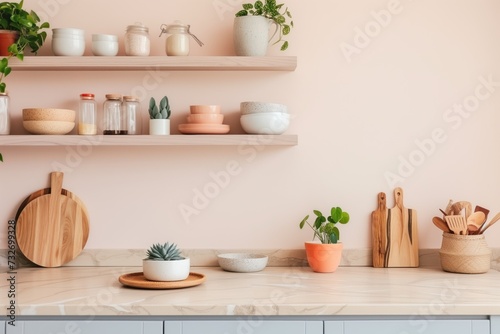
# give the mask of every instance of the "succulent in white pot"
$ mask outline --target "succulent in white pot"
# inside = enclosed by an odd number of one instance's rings
[[[143,274],[146,279],[154,281],[178,281],[186,279],[189,275],[190,269],[190,259],[182,256],[180,251],[175,243],[169,244],[168,242],[164,244],[153,244],[147,251],[147,258],[143,259]]]

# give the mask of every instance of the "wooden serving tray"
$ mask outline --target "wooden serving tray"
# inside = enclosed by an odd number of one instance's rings
[[[144,277],[143,272],[137,272],[121,275],[119,278],[120,283],[126,286],[137,288],[148,289],[174,289],[190,287],[199,285],[204,282],[206,278],[205,275],[198,273],[190,272],[189,276],[185,280],[179,281],[161,282],[163,281],[154,281],[148,280]]]

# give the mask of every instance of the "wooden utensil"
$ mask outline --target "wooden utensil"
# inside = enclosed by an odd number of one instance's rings
[[[467,226],[465,218],[461,215],[450,215],[445,217],[448,226],[450,230],[452,230],[454,234],[460,235],[464,235],[467,234]]]
[[[20,213],[16,225],[16,238],[19,248],[26,258],[38,265],[45,267],[58,267],[74,259],[82,250],[88,238],[89,230],[87,212],[77,201],[61,194],[62,190],[63,173],[54,171],[51,175],[51,189],[50,194],[42,195],[29,202]]]
[[[418,250],[418,229],[416,210],[405,208],[403,202],[403,190],[397,187],[394,191],[395,201],[396,205],[392,208],[384,210],[386,219],[383,219],[384,214],[378,210],[384,207],[380,205],[380,193],[379,196],[379,207],[374,216],[372,213],[372,222],[376,222],[379,218],[381,223],[374,223],[372,235],[374,245],[374,266],[381,266],[383,258],[383,267],[416,267],[419,265]]]
[[[387,218],[386,195],[383,191],[378,194],[377,209],[372,212],[372,243],[373,247],[372,258],[374,267],[379,268],[386,267],[385,259],[389,259],[386,257],[387,247],[387,239],[386,230]]]
[[[483,226],[485,224],[488,217],[488,215],[490,211],[487,209],[480,206],[476,206],[474,211],[477,212],[483,212],[485,216],[484,219],[484,220],[481,224],[478,231],[477,230],[475,234],[479,234],[479,232]]]
[[[452,215],[458,215],[462,212],[461,211],[465,209],[465,219],[468,219],[472,212],[472,206],[470,202],[464,201],[458,201],[460,202],[455,202],[451,207],[452,211]]]
[[[436,227],[437,226],[440,230],[442,230],[443,232],[450,233],[452,232],[449,228],[445,221],[442,218],[438,217],[434,217],[433,216],[432,221]]]
[[[500,213],[497,213],[488,224],[483,226],[483,227],[479,233],[482,234],[490,227],[497,222],[500,218]]]
[[[479,231],[482,225],[485,220],[485,214],[480,211],[472,213],[467,219],[466,222],[467,224],[468,234],[475,234],[475,232]]]

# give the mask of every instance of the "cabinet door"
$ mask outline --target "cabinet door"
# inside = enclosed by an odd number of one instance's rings
[[[8,326],[5,334],[162,334],[163,329],[163,325],[161,321],[73,321],[64,321],[16,321],[16,327]]]
[[[322,321],[278,321],[247,318],[248,319],[221,321],[166,321],[164,325],[165,330],[164,334],[239,334],[243,333],[260,334],[275,334],[279,333],[288,334],[323,334],[323,325]]]
[[[325,334],[335,334],[339,333],[344,334],[446,334],[450,333],[457,334],[490,334],[490,327],[489,320],[438,320],[413,319],[409,320],[393,320],[353,321],[344,321],[344,332],[329,330],[329,325],[325,324]]]
[[[0,321],[0,334],[5,334],[6,326],[6,322],[2,321]]]

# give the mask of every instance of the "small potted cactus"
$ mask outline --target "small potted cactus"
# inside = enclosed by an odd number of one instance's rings
[[[150,124],[150,135],[170,135],[170,119],[171,111],[168,98],[165,95],[160,101],[159,105],[157,105],[155,99],[151,97],[148,108],[150,119],[149,126]]]
[[[182,256],[180,251],[175,243],[169,244],[168,242],[163,244],[158,243],[151,246],[147,251],[147,258],[143,259],[143,274],[146,279],[154,281],[178,281],[186,279],[189,275],[190,269],[190,259]]]

